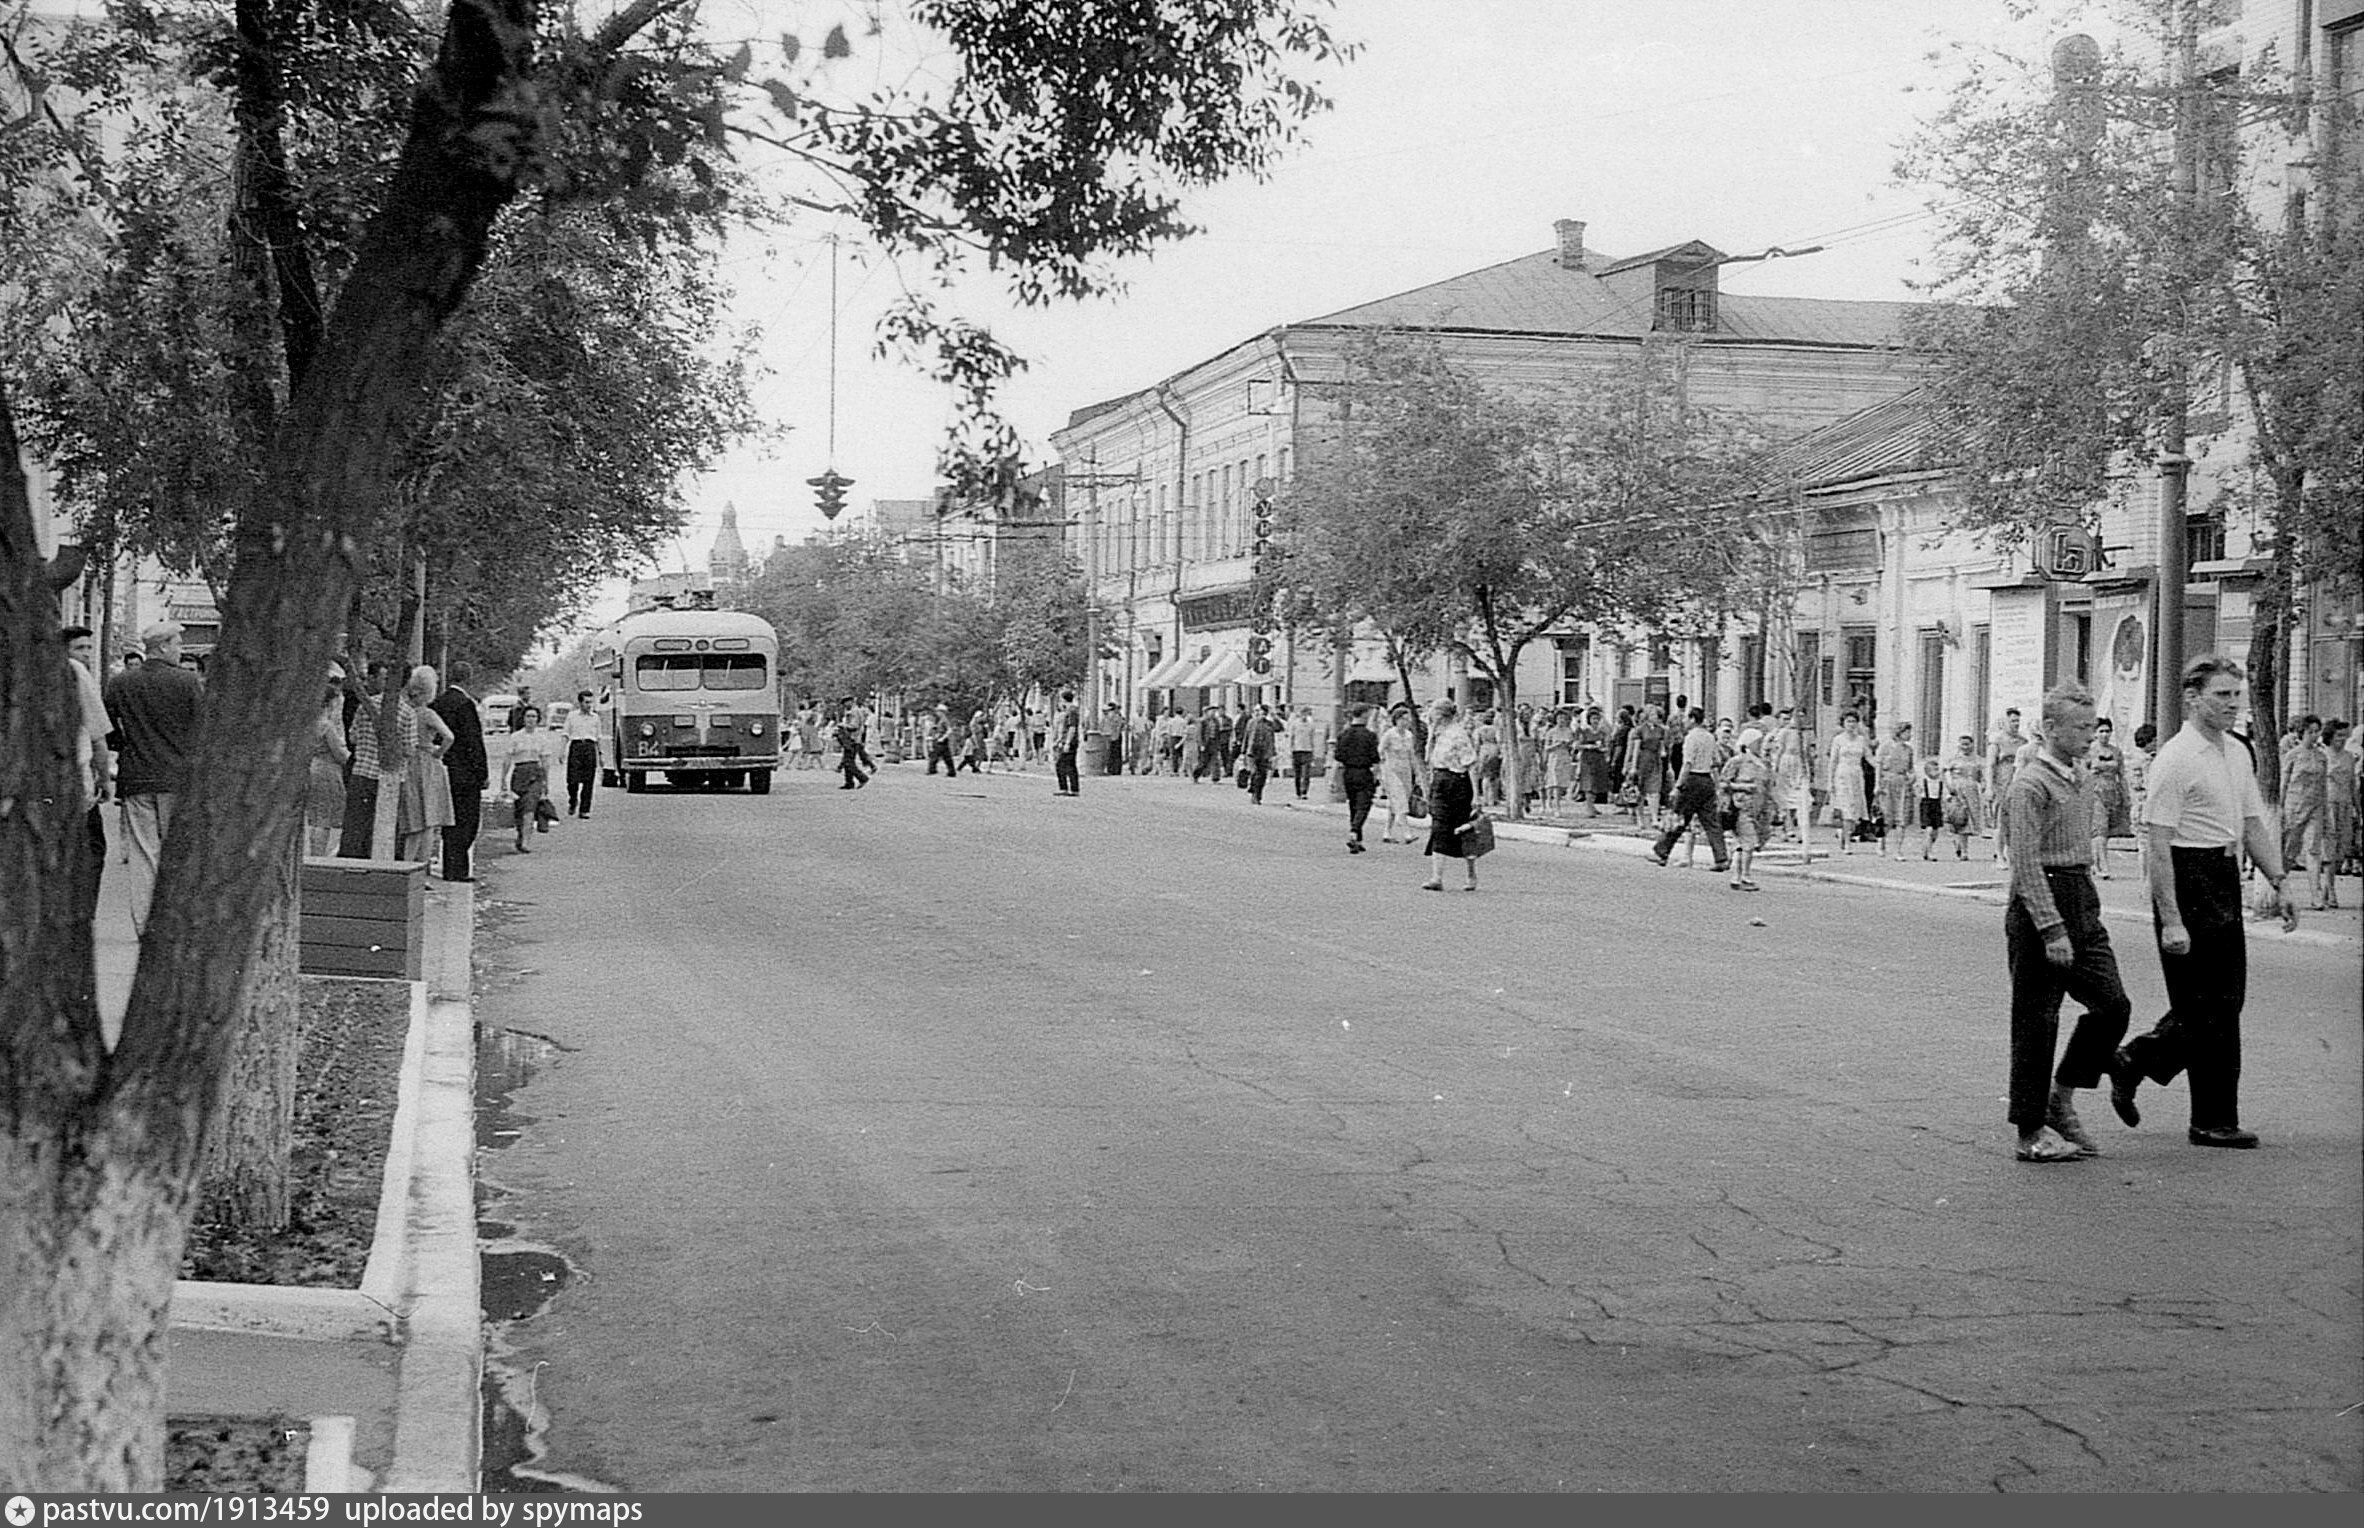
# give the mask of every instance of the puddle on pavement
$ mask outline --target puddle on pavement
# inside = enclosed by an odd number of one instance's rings
[[[508,1206],[511,1195],[479,1165],[476,1203],[483,1319],[486,1327],[486,1358],[482,1390],[481,1491],[503,1493],[614,1493],[614,1486],[537,1467],[545,1453],[549,1416],[539,1403],[538,1382],[543,1363],[528,1367],[517,1357],[511,1338],[514,1327],[535,1317],[579,1275],[579,1270],[557,1249],[521,1238]],[[515,1108],[515,1097],[536,1075],[570,1049],[553,1040],[521,1031],[480,1027],[477,1042],[476,1137],[480,1155],[511,1147],[537,1118]]]

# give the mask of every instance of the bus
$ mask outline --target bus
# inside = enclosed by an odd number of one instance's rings
[[[640,794],[658,774],[674,787],[735,789],[744,784],[753,794],[768,794],[781,759],[781,731],[776,676],[778,648],[773,627],[756,615],[712,609],[710,595],[703,601],[665,599],[633,611],[600,632],[593,646],[592,667],[601,687],[597,694],[599,766],[602,783]]]

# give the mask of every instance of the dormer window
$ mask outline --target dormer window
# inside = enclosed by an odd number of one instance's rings
[[[1661,285],[1656,292],[1656,308],[1653,328],[1661,332],[1696,333],[1712,332],[1716,326],[1716,288],[1711,285]]]

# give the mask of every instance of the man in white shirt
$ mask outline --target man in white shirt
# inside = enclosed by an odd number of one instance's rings
[[[106,741],[112,729],[95,669],[95,639],[89,627],[69,626],[61,632],[79,697],[79,755],[84,766],[84,804],[87,808],[87,831],[93,858],[87,914],[94,914],[108,848],[103,809],[113,771],[113,756]]]
[[[2149,766],[2143,824],[2158,946],[2171,1008],[2154,1029],[2121,1047],[2113,1070],[2112,1102],[2128,1125],[2136,1123],[2135,1089],[2141,1076],[2162,1084],[2188,1071],[2191,1097],[2189,1140],[2197,1146],[2256,1148],[2259,1137],[2239,1125],[2240,1017],[2246,990],[2246,955],[2239,853],[2243,846],[2272,886],[2285,931],[2297,927],[2297,906],[2284,886],[2285,870],[2247,750],[2227,733],[2238,716],[2243,688],[2243,668],[2231,659],[2206,654],[2186,664],[2181,689],[2186,719]]]
[[[578,693],[573,709],[568,712],[563,728],[566,744],[565,767],[570,817],[586,819],[590,816],[598,765],[599,720],[594,710],[594,696],[587,690]]]

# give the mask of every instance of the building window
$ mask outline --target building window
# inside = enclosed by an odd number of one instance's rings
[[[1561,666],[1559,705],[1580,704],[1584,697],[1586,671],[1589,665],[1589,639],[1580,637],[1561,639],[1559,646]]]
[[[2223,561],[2226,556],[2226,528],[2222,517],[2210,512],[2187,517],[2186,528],[2187,567],[2209,562]]]
[[[1662,332],[1701,333],[1713,331],[1716,325],[1716,294],[1713,288],[1693,286],[1663,286],[1657,291],[1655,329]]]
[[[1846,664],[1846,707],[1859,713],[1867,729],[1872,728],[1877,721],[1877,634],[1872,628],[1850,627],[1842,631],[1842,643]]]
[[[1765,645],[1762,636],[1745,633],[1740,639],[1739,657],[1742,708],[1745,713],[1767,700],[1764,666]]]
[[[1916,725],[1920,735],[1918,740],[1922,751],[1942,753],[1942,735],[1944,728],[1944,635],[1935,629],[1926,629],[1919,633],[1919,690]]]
[[[1972,627],[1971,731],[1974,737],[1982,737],[1988,722],[1988,709],[1991,703],[1991,628],[1984,623]]]

